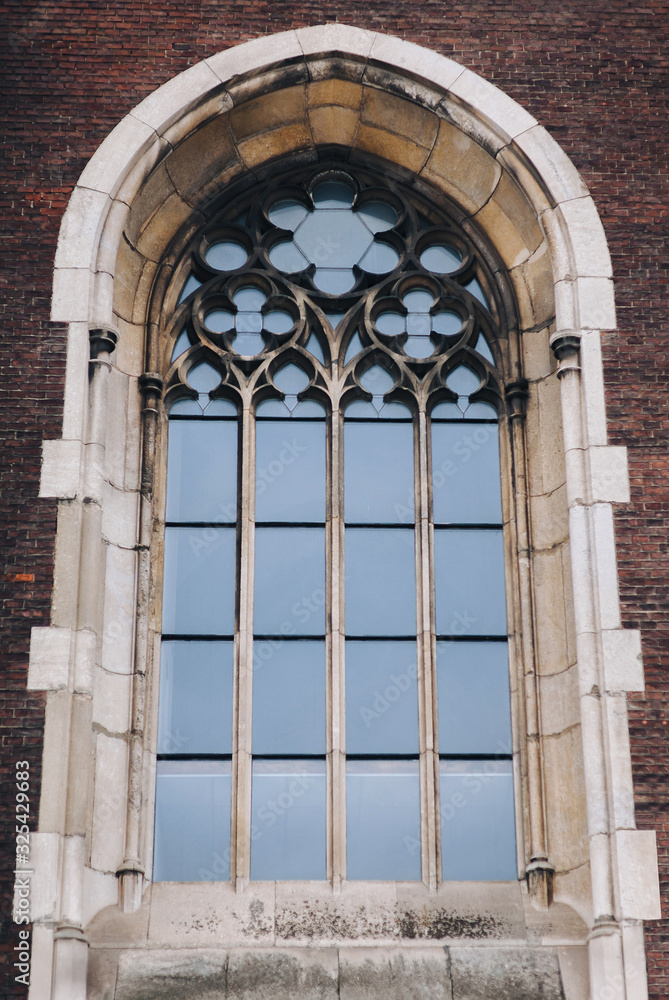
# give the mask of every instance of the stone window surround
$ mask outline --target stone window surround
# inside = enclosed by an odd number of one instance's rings
[[[41,495],[59,498],[52,626],[32,630],[29,688],[47,690],[44,781],[38,832],[32,839],[38,875],[33,899],[35,969],[31,998],[50,996],[50,955],[55,943],[54,996],[84,997],[86,943],[82,928],[102,908],[118,901],[114,871],[106,855],[120,855],[123,910],[136,911],[141,898],[143,839],[152,767],[143,767],[151,750],[136,738],[144,718],[144,687],[119,662],[140,654],[148,636],[142,621],[134,632],[135,593],[150,603],[148,549],[152,524],[139,480],[140,407],[129,392],[144,392],[144,454],[152,454],[159,385],[154,357],[144,355],[143,333],[151,289],[162,310],[171,304],[155,292],[170,279],[162,257],[179,225],[199,226],[198,201],[243,169],[260,169],[269,157],[291,151],[302,156],[327,139],[372,155],[384,152],[407,175],[423,176],[460,209],[462,224],[473,238],[490,232],[518,302],[518,328],[522,332],[523,372],[530,382],[527,457],[547,446],[530,428],[556,381],[548,347],[549,340],[558,359],[582,744],[590,765],[584,775],[590,879],[576,887],[558,873],[553,893],[579,911],[592,931],[588,936],[591,994],[603,997],[613,982],[617,997],[636,996],[645,980],[640,920],[659,917],[654,835],[635,830],[625,691],[643,688],[639,633],[620,629],[611,505],[629,500],[625,449],[607,445],[599,332],[615,328],[612,275],[606,240],[590,195],[565,154],[527,112],[470,70],[408,42],[337,24],[285,33],[238,46],[198,63],[153,93],[118,125],[88,164],[68,204],[56,255],[52,320],[70,324],[63,439],[45,442]],[[188,155],[178,160],[190,136],[230,120],[237,162],[205,164],[196,186],[188,183]],[[541,698],[558,691],[533,675],[525,686],[528,770],[542,730]],[[79,774],[93,730],[96,746],[97,791],[91,820],[87,782],[66,779]],[[547,905],[552,860],[537,863],[529,879],[532,896]],[[531,856],[541,862],[542,815],[530,820]],[[388,107],[376,98],[387,94],[411,119],[388,127]],[[107,422],[128,415],[123,442],[105,435]],[[129,775],[129,795],[105,784],[105,772]],[[305,114],[294,114],[292,100],[311,87]],[[115,726],[132,696],[133,726]],[[117,843],[98,845],[100,828],[112,826]],[[535,753],[535,786],[542,785],[542,751]],[[177,903],[179,887],[165,887],[164,903]],[[332,81],[344,81],[338,96],[325,94]],[[272,92],[285,88],[280,109],[272,105]],[[195,915],[204,903],[200,892],[189,905]],[[79,987],[62,977],[69,962]],[[542,813],[542,795],[527,796]],[[78,592],[70,596],[70,580],[78,578]]]

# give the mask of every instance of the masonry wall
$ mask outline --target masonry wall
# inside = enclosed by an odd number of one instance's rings
[[[640,11],[625,2],[569,2],[549,6],[538,0],[441,4],[428,0],[386,4],[333,0],[324,18],[321,3],[184,1],[180,5],[134,0],[28,4],[12,0],[5,4],[2,97],[7,119],[1,201],[3,280],[7,284],[0,335],[0,419],[3,452],[0,473],[3,659],[0,728],[4,793],[0,819],[2,896],[0,942],[5,997],[23,997],[27,990],[14,982],[18,928],[10,921],[14,820],[14,762],[30,760],[32,820],[36,822],[43,701],[25,689],[30,626],[48,624],[56,501],[37,500],[41,439],[60,436],[65,344],[64,328],[49,322],[50,281],[59,224],[70,193],[88,158],[116,123],[148,93],[191,64],[233,44],[273,31],[336,20],[390,33],[429,47],[480,73],[526,107],[550,131],[581,172],[600,210],[613,258],[620,329],[604,336],[610,443],[628,445],[633,503],[617,513],[617,530],[624,625],[642,629],[647,691],[629,698],[639,827],[657,830],[663,891],[669,893],[669,815],[663,803],[669,759],[667,699],[663,675],[669,666],[666,583],[669,578],[667,526],[669,395],[664,372],[669,361],[669,313],[665,246],[666,210],[662,205],[666,101],[663,88],[669,60],[662,50],[667,24],[667,4],[653,0]],[[669,995],[669,936],[658,923],[648,925],[646,935],[652,999]]]

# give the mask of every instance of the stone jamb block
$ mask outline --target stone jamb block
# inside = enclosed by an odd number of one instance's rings
[[[529,162],[536,177],[540,177],[542,187],[547,193],[554,205],[574,199],[580,199],[589,196],[588,188],[571,161],[544,127],[536,125],[516,136],[512,145],[520,149]]]
[[[63,439],[79,439],[83,441],[86,425],[88,402],[88,368],[90,357],[89,327],[87,323],[77,322],[68,325],[63,417],[62,434]]]
[[[303,51],[295,31],[290,30],[233,46],[204,60],[205,64],[214,72],[220,81],[224,83],[246,74],[257,74],[264,68],[268,68],[279,64],[303,58]]]
[[[374,33],[373,43],[370,52],[370,62],[380,64],[395,72],[400,71],[403,76],[408,76],[437,86],[446,91],[451,90],[459,78],[466,72],[462,66],[444,56],[408,41],[380,33]]]
[[[63,499],[73,499],[77,494],[81,485],[83,453],[83,448],[81,440],[46,439],[42,444],[42,461],[40,487],[39,496]]]
[[[53,962],[54,930],[53,924],[37,922],[32,927],[31,943],[30,1000],[52,1000],[51,981]]]
[[[54,264],[55,268],[89,268],[96,258],[96,250],[111,203],[109,194],[102,191],[92,190],[78,183],[72,193],[60,229]]]
[[[614,837],[620,892],[620,902],[622,917],[626,919],[654,920],[661,918],[661,912],[657,862],[656,835],[654,831],[618,830]]]
[[[640,692],[644,690],[644,678],[641,641],[641,635],[638,630],[626,629],[614,629],[602,631],[602,640],[605,678],[607,691],[623,692],[630,691]]]
[[[627,457],[627,449],[623,446],[596,446],[588,449],[592,497],[593,502],[603,502],[630,503],[630,492]]]
[[[563,217],[569,235],[570,247],[575,269],[575,276],[612,278],[612,266],[602,223],[592,198],[589,195],[560,203],[555,212]]]
[[[31,880],[30,909],[30,922],[54,920],[57,915],[57,906],[60,884],[61,869],[60,864],[60,835],[54,832],[47,833],[30,832],[30,866],[35,874]]]
[[[525,109],[493,84],[469,70],[464,70],[449,88],[450,92],[463,100],[491,127],[508,142],[537,125],[536,119]]]
[[[608,694],[603,704],[606,714],[607,735],[609,744],[609,770],[611,793],[611,824],[614,829],[635,830],[635,800],[632,773],[627,702],[625,694]]]
[[[597,277],[585,277],[572,280],[558,280],[555,285],[556,307],[556,329],[561,330],[615,330],[616,324],[613,281],[609,278]]]
[[[621,627],[615,540],[612,506],[606,503],[599,503],[592,506],[592,525],[594,533],[594,542],[593,547],[597,557],[596,572],[600,625],[601,630],[616,629]]]
[[[70,664],[74,646],[74,634],[70,628],[48,626],[46,627],[33,627],[31,631],[30,654],[27,686],[28,690],[50,690],[67,689],[70,677]]]
[[[90,319],[90,296],[94,274],[89,268],[65,268],[59,267],[54,270],[52,297],[51,320],[55,322],[73,323],[80,322],[87,323]]]
[[[110,207],[99,242],[96,268],[98,272],[103,271],[111,275],[115,275],[116,260],[122,235],[127,222],[130,209],[124,201],[114,200]]]

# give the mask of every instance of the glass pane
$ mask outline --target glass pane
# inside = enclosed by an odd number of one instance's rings
[[[355,332],[348,344],[344,361],[344,364],[348,364],[358,353],[362,351],[363,347],[358,333]]]
[[[297,394],[306,388],[309,383],[309,378],[303,370],[296,365],[292,364],[288,364],[275,373],[273,377],[274,384],[281,392],[289,394]]]
[[[229,879],[231,800],[231,762],[203,761],[160,761],[157,766],[156,807],[155,818],[154,881],[212,881]]]
[[[367,251],[360,261],[360,266],[369,273],[378,274],[387,273],[397,266],[399,260],[399,256],[396,250],[389,246],[375,242]]]
[[[405,332],[406,327],[405,318],[402,314],[389,311],[382,313],[377,317],[376,322],[377,329],[383,334],[387,336],[395,336]]]
[[[309,262],[294,243],[290,240],[275,244],[269,252],[270,261],[278,270],[289,273],[298,272],[304,270],[309,264]]]
[[[440,754],[511,754],[511,744],[508,651],[506,642],[444,642],[437,643],[439,750]]]
[[[502,530],[455,530],[441,529],[434,532],[436,626],[438,635],[507,635],[505,601],[504,557]]]
[[[491,364],[495,363],[489,346],[483,334],[480,334],[475,347],[476,351],[488,360]]]
[[[279,639],[254,642],[253,675],[253,750],[254,755],[277,754],[325,754],[325,642],[305,641],[289,641]]]
[[[502,523],[498,433],[498,424],[445,424],[433,423],[432,429],[433,501],[434,523]]]
[[[289,760],[285,761],[254,761],[252,782],[251,875],[252,880],[321,880],[326,878],[326,778],[324,761]]]
[[[232,346],[236,353],[242,356],[250,357],[259,354],[263,349],[265,345],[262,336],[257,333],[240,333],[235,336]]]
[[[405,353],[409,356],[415,358],[425,358],[430,356],[435,350],[435,346],[432,342],[429,337],[422,337],[412,336],[407,338],[404,348]]]
[[[239,311],[235,318],[235,328],[238,333],[251,333],[258,334],[263,328],[263,318],[260,312],[256,311]]]
[[[269,399],[261,402],[257,405],[256,410],[257,416],[265,418],[274,416],[289,418],[290,412],[284,402],[276,399]]]
[[[234,522],[236,518],[237,488],[236,480],[237,450],[237,421],[228,421],[172,420],[169,426],[166,520],[171,521],[205,521]]]
[[[347,766],[347,879],[384,880],[419,880],[421,876],[420,829],[420,803],[418,761],[348,761]]]
[[[222,398],[217,398],[208,403],[205,408],[204,416],[208,417],[217,416],[237,416],[237,409],[234,403],[229,400]]]
[[[444,274],[452,273],[458,268],[462,260],[462,256],[460,252],[453,247],[446,245],[435,245],[422,252],[420,258],[421,262],[426,269],[435,273]]]
[[[325,562],[324,557],[325,533],[323,528],[257,528],[256,533],[255,550],[256,562],[255,585],[255,633],[259,635],[286,635],[286,628],[294,628],[299,635],[323,635],[325,631]]]
[[[403,297],[403,302],[407,309],[411,313],[428,313],[434,303],[434,297],[430,292],[418,289],[406,293]]]
[[[222,271],[229,271],[238,269],[247,261],[247,253],[243,246],[238,243],[230,241],[222,241],[211,245],[205,253],[205,258],[208,264],[212,267]]]
[[[340,211],[316,212],[306,218],[295,231],[294,241],[305,256],[319,267],[332,268],[349,268],[356,264],[372,243],[373,239],[368,229],[357,216],[349,210]]]
[[[472,279],[468,284],[464,286],[487,310],[489,307],[486,297],[480,284],[477,279]]]
[[[449,388],[460,396],[468,396],[480,387],[480,379],[470,369],[464,366],[459,366],[446,378],[446,383]]]
[[[323,364],[325,364],[325,358],[320,344],[316,335],[312,333],[306,345],[306,350],[310,352],[314,358],[315,358]]]
[[[362,218],[372,233],[382,232],[391,229],[397,223],[398,219],[397,213],[393,207],[383,202],[377,201],[372,202],[368,202],[358,210],[357,214]]]
[[[219,386],[222,380],[222,375],[210,365],[206,363],[201,363],[188,371],[187,379],[188,385],[199,393],[209,393]]]
[[[407,529],[376,529],[346,528],[346,633],[352,636],[374,636],[415,635],[416,627],[414,531]]]
[[[178,304],[181,304],[190,295],[199,288],[203,284],[194,275],[190,275],[184,285],[179,297]]]
[[[205,318],[205,327],[212,332],[218,333],[222,333],[235,328],[235,316],[229,310],[215,309],[208,313]]]
[[[287,311],[275,309],[265,314],[263,321],[263,325],[266,330],[272,333],[284,333],[290,330],[294,324],[292,316]]]
[[[380,419],[391,419],[395,420],[399,419],[408,420],[412,419],[411,410],[403,404],[395,402],[384,403],[379,412]],[[404,520],[403,516],[400,520]]]
[[[479,880],[492,881],[517,880],[515,837],[513,783],[510,761],[488,761],[470,762],[440,762],[440,804],[442,839],[443,878],[447,880]]]
[[[332,295],[341,295],[351,290],[355,283],[355,279],[353,271],[349,269],[327,269],[319,267],[316,271],[313,280],[316,287],[322,291]]]
[[[318,209],[341,209],[342,207],[352,205],[354,195],[352,189],[345,183],[338,181],[326,181],[316,186],[312,193],[313,200]]]
[[[348,754],[417,754],[419,750],[418,723],[416,642],[364,642],[346,641],[346,746]]]
[[[232,297],[237,309],[244,312],[261,310],[266,298],[265,294],[262,290],[252,286],[246,286],[237,290]]]
[[[182,354],[190,347],[190,341],[187,333],[184,329],[180,334],[175,343],[171,358],[172,362],[178,358]]]
[[[203,411],[198,401],[186,398],[175,401],[169,408],[170,415],[192,415],[200,417],[203,415]]]
[[[497,411],[493,405],[482,401],[477,401],[468,405],[465,415],[467,419],[480,419],[495,420],[499,417]]]
[[[160,683],[158,753],[204,754],[209,753],[231,754],[232,749],[233,642],[167,641],[162,643]]]
[[[439,404],[432,410],[432,420],[441,419],[457,419],[461,420],[465,417],[463,413],[455,402],[448,401]]]
[[[298,402],[292,407],[291,416],[302,419],[306,418],[313,419],[325,419],[325,411],[322,405],[316,401],[307,399]]]
[[[371,402],[362,400],[355,400],[346,407],[345,415],[347,419],[375,419],[380,415]]]
[[[395,378],[377,364],[366,371],[360,378],[360,385],[374,396],[383,395],[391,390],[394,384]]]
[[[230,528],[214,528],[166,527],[163,593],[163,632],[167,634],[220,635],[232,635],[234,628],[235,592],[235,554],[236,546],[235,531]]]
[[[344,430],[345,488],[345,519],[347,523],[407,522],[406,511],[413,509],[414,487],[413,424],[346,423]],[[410,417],[410,412],[403,407],[403,414]]]
[[[305,217],[308,211],[306,207],[297,201],[287,200],[283,200],[275,203],[269,211],[268,216],[271,222],[279,228],[287,230],[293,231]]]
[[[432,318],[432,328],[435,332],[445,336],[452,336],[457,334],[461,330],[463,323],[462,318],[456,313],[445,311],[435,314]]]

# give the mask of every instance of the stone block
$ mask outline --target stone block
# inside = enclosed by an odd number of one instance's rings
[[[241,950],[234,949],[229,952],[227,974],[227,995],[228,1000],[328,1000],[337,1000],[340,995],[338,987],[338,958],[336,949],[264,949],[254,948]]]
[[[489,200],[501,176],[501,167],[484,148],[467,136],[460,128],[444,121],[440,126],[437,138],[422,175],[443,190],[470,214],[474,214]]]
[[[588,861],[588,849],[583,752],[580,726],[558,735],[544,738],[542,742],[544,762],[546,813],[548,820],[548,840],[550,847],[550,857],[556,871],[563,872],[579,867]]]
[[[510,273],[517,299],[521,330],[534,329],[543,325],[547,325],[553,320],[555,313],[555,302],[553,284],[553,276],[548,243],[544,239],[538,249],[520,266],[512,269]],[[526,377],[531,378],[527,371]]]
[[[367,59],[376,36],[373,32],[345,24],[331,23],[323,25],[314,26],[298,29],[296,35],[302,51],[306,57],[335,53]]]
[[[307,87],[307,104],[310,109],[327,106],[334,105],[357,110],[361,105],[363,89],[360,85],[347,80],[332,78],[311,83]]]
[[[87,322],[69,323],[67,338],[67,356],[65,378],[65,402],[64,406],[62,436],[64,440],[84,439],[86,427],[88,400],[88,367],[90,355],[90,344]]]
[[[519,883],[469,882],[448,882],[441,885],[436,893],[428,893],[422,884],[400,883],[397,887],[397,903],[400,931],[404,944],[410,940],[417,944],[440,941],[467,940],[480,942],[510,938],[521,940],[526,936],[525,920]]]
[[[544,736],[550,736],[557,735],[572,727],[580,724],[580,708],[577,669],[577,665],[572,665],[562,672],[555,674],[541,674],[539,678],[539,687],[541,718],[541,731]]]
[[[56,833],[44,833],[30,832],[30,867],[34,873],[31,879],[30,904],[30,922],[55,920],[57,913],[57,906],[60,884],[60,836]]]
[[[169,883],[155,883],[151,888],[149,939],[152,946],[172,948],[217,947],[224,941],[227,947],[267,946],[274,943],[274,911],[275,883],[253,883],[238,895],[230,882],[203,882],[189,884]]]
[[[328,884],[302,883],[276,883],[276,937],[278,941],[292,944],[302,943],[314,946],[322,946],[347,940],[392,942],[398,939],[398,928],[395,884],[351,882],[344,884],[340,893],[334,896]]]
[[[613,512],[610,504],[597,503],[592,507],[592,524],[594,533],[593,546],[596,554],[597,594],[599,601],[599,612],[601,628],[605,630],[621,628],[620,612]]]
[[[601,337],[599,331],[584,331],[581,333],[580,352],[581,376],[583,385],[584,415],[588,437],[588,441],[591,446],[605,445],[607,441],[606,412],[605,405],[601,348]]]
[[[186,202],[176,193],[166,199],[143,229],[137,243],[137,249],[142,255],[151,260],[159,263],[165,251],[180,228],[193,214],[193,207]],[[133,310],[133,319],[136,319],[136,310]]]
[[[227,996],[227,954],[223,949],[161,950],[127,950],[120,953],[119,959],[115,1000],[173,1000],[178,997],[188,997],[197,1000],[224,1000]]]
[[[114,310],[120,319],[132,324],[135,297],[137,292],[137,288],[147,265],[146,257],[137,251],[128,241],[125,234],[121,241],[116,264]],[[152,275],[155,271],[155,263],[152,262],[148,265]]]
[[[661,912],[657,860],[656,835],[654,831],[618,830],[614,837],[620,883],[620,904],[623,918],[632,919],[654,920],[661,918]]]
[[[560,971],[566,1000],[590,1000],[590,986],[588,952],[586,946],[563,946],[557,948]]]
[[[633,830],[635,826],[635,808],[631,761],[629,724],[625,694],[609,695],[603,700],[603,707],[606,715],[611,796],[611,819],[614,828]]]
[[[535,173],[540,179],[554,205],[563,202],[588,196],[588,189],[578,172],[569,158],[546,130],[537,124],[515,136],[513,146],[520,148],[531,165]]]
[[[97,258],[98,241],[108,212],[111,206],[111,199],[106,192],[91,190],[78,184],[72,193],[61,225],[54,264],[56,268],[94,268]]]
[[[75,629],[77,622],[78,592],[71,582],[77,578],[80,565],[80,553],[82,506],[78,503],[58,504],[57,530],[54,563],[54,582],[52,599],[51,620],[53,626]]]
[[[235,140],[239,142],[270,129],[278,128],[291,122],[303,121],[305,116],[306,100],[306,90],[304,86],[293,86],[269,93],[234,107],[227,115],[231,133]]]
[[[335,144],[349,148],[354,142],[359,123],[359,115],[358,111],[337,106],[326,106],[311,109],[308,114],[308,118],[315,145],[324,145]]]
[[[566,487],[563,485],[548,493],[530,496],[530,510],[532,545],[535,552],[550,548],[565,541],[568,536],[568,512],[566,498]]]
[[[613,283],[611,279],[600,277],[587,277],[574,280],[558,281],[555,286],[556,306],[556,329],[597,330],[614,330],[616,326]]]
[[[563,577],[561,551],[557,548],[535,553],[533,562],[534,572],[535,614],[540,627],[537,631],[538,671],[542,674],[557,674],[565,670],[570,664],[566,662],[565,647],[566,622],[565,617],[565,582]]]
[[[32,927],[31,954],[30,989],[31,1000],[52,1000],[51,980],[53,959],[53,926],[37,923]]]
[[[51,312],[51,320],[55,322],[73,323],[90,321],[89,304],[93,280],[93,272],[86,268],[56,268],[54,272]]]
[[[128,768],[128,746],[126,740],[98,733],[95,739],[95,786],[91,846],[91,867],[100,872],[115,873],[123,858],[126,817],[126,792]]]
[[[134,634],[136,566],[137,555],[134,551],[107,544],[106,548],[107,552],[105,580],[105,600],[102,642],[102,666],[113,673],[131,673],[133,668],[132,655]]]
[[[605,678],[607,691],[644,691],[644,676],[641,643],[641,636],[639,630],[623,629],[602,631],[602,640]]]
[[[30,653],[27,686],[28,690],[55,690],[67,688],[69,681],[71,660],[73,652],[74,637],[71,628],[49,626],[31,628]]]
[[[408,76],[417,77],[448,91],[463,73],[463,66],[437,53],[408,41],[380,33],[375,33],[370,53],[370,62],[380,64]]]
[[[48,693],[46,706],[41,787],[39,809],[39,820],[38,827],[41,833],[60,833],[63,827],[65,811],[67,782],[67,770],[62,763],[68,759],[69,744],[71,696],[67,691],[61,690]]]
[[[232,99],[227,92],[216,91],[208,98],[201,102],[189,112],[185,114],[162,132],[161,140],[169,145],[173,149],[175,148],[197,130],[213,119],[225,115],[233,105]]]
[[[165,166],[176,190],[183,200],[195,206],[202,202],[213,185],[218,185],[222,175],[229,176],[231,168],[239,165],[239,158],[230,133],[229,115],[225,115],[205,124],[178,145],[165,161]]]
[[[536,119],[518,103],[485,79],[469,70],[464,70],[449,88],[450,92],[463,100],[507,141],[512,139],[536,125]]]
[[[111,733],[127,733],[130,723],[132,677],[128,674],[111,673],[98,666],[95,670],[95,693],[93,709],[93,722]]]
[[[538,221],[536,212],[527,199],[519,186],[507,172],[502,172],[499,182],[490,198],[477,213],[475,217],[478,223],[487,234],[504,262],[509,268],[513,268],[528,260],[542,244],[543,233]]]
[[[114,198],[118,189],[120,181],[124,178],[138,157],[142,156],[157,138],[153,128],[132,114],[128,114],[121,121],[107,136],[86,165],[77,186],[105,193]]]
[[[119,954],[117,950],[90,948],[89,955],[87,981],[87,994],[88,1000],[113,1000],[115,996]]]
[[[210,65],[205,61],[196,64],[183,71],[158,88],[133,109],[133,116],[148,125],[159,133],[167,128],[186,111],[201,100],[212,90],[220,85],[220,79]]]
[[[119,893],[119,880],[115,872],[98,872],[87,866],[83,872],[83,922],[85,927],[97,913],[106,908],[117,905]]]
[[[453,1000],[521,1000],[564,1000],[557,954],[555,949],[541,948],[483,948],[452,947],[450,951]]]
[[[400,136],[409,137],[412,142],[419,146],[431,148],[436,137],[440,125],[438,117],[427,109],[419,106],[414,103],[370,87],[364,87],[361,120],[367,125],[395,133]]]
[[[397,947],[388,949],[359,948],[345,948],[340,950],[340,970],[339,997],[344,1000],[419,1000],[428,997],[432,1000],[452,1000],[448,950],[439,947],[403,948]]]
[[[563,218],[570,243],[571,256],[574,263],[576,277],[599,277],[612,278],[612,267],[607,242],[599,215],[591,197],[588,196],[562,202],[556,210]]]
[[[380,157],[414,172],[419,172],[425,164],[429,154],[429,149],[397,135],[386,130],[361,124],[355,140],[355,148]]]
[[[239,152],[246,166],[252,168],[260,165],[270,159],[293,152],[310,148],[313,142],[309,128],[305,123],[299,122],[283,127],[274,129],[240,143]]]
[[[107,490],[103,508],[102,521],[102,533],[105,540],[124,548],[130,548],[137,543],[139,495],[135,492],[126,492],[110,485]]]
[[[589,448],[588,455],[590,467],[592,498],[594,502],[605,502],[630,503],[630,492],[627,457],[627,448],[620,446],[598,446]]]
[[[291,30],[259,38],[231,47],[208,58],[204,61],[218,77],[224,83],[244,74],[258,73],[262,69],[281,63],[301,59],[303,52],[295,31]]]

